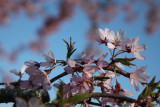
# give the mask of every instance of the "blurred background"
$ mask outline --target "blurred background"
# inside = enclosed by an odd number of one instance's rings
[[[9,73],[9,70],[15,69],[20,70],[25,61],[33,60],[39,62],[44,61],[42,54],[52,50],[56,58],[60,60],[65,60],[67,51],[66,46],[62,39],[69,41],[69,38],[72,37],[72,41],[76,41],[75,47],[77,50],[71,59],[78,58],[82,52],[96,53],[97,57],[105,53],[109,52],[107,47],[98,44],[94,39],[96,35],[97,28],[108,28],[112,30],[116,33],[120,29],[125,29],[125,36],[129,38],[136,38],[138,35],[140,38],[140,44],[147,44],[147,50],[142,53],[147,59],[143,61],[137,59],[133,63],[139,67],[143,66],[148,65],[146,72],[150,74],[151,78],[156,75],[157,81],[160,77],[160,73],[159,69],[160,63],[160,46],[159,42],[160,40],[160,0],[93,0],[0,0],[0,74],[0,82],[12,81],[16,81],[18,78],[13,74]],[[136,92],[134,88],[130,83],[129,79],[125,78],[124,79],[122,75],[119,80],[123,88],[135,92],[136,94],[135,99],[140,94],[143,89],[142,86],[140,92]],[[64,71],[63,68],[56,68],[50,75],[50,79]],[[51,95],[51,100],[55,99],[55,87],[50,91]],[[69,80],[70,76],[67,76],[61,79],[67,83]],[[134,67],[130,68],[126,67],[127,72],[133,72]],[[6,104],[0,104],[0,106],[10,107],[12,103]],[[27,79],[28,77],[26,74],[22,79]],[[129,57],[134,57],[133,55],[129,55],[125,54]],[[111,58],[108,56],[108,60]]]

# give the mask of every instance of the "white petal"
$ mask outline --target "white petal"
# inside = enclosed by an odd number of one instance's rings
[[[133,45],[138,45],[138,44],[140,40],[139,36],[137,36],[137,37],[134,41]]]
[[[27,66],[35,65],[37,63],[35,61],[31,60],[30,61],[26,61],[24,64]]]
[[[51,57],[47,56],[49,55],[43,54],[44,59],[48,62],[52,62],[52,61]]]
[[[23,65],[21,68],[21,74],[23,74],[25,72],[26,66],[27,65]]]
[[[114,31],[110,30],[108,31],[107,32],[107,38],[110,42],[114,42],[115,40],[115,36]]]
[[[145,60],[145,57],[141,54],[137,52],[135,52],[133,53],[135,57],[141,60]]]
[[[114,47],[116,46],[111,43],[107,43],[108,48],[112,49],[116,48]]]
[[[125,34],[124,30],[122,29],[120,29],[117,33],[116,37],[118,40],[122,40],[124,38]]]
[[[99,35],[101,40],[105,40],[105,37],[107,40],[106,36],[107,36],[105,32],[104,30],[103,32],[103,30],[99,28],[98,31]]]
[[[10,70],[10,72],[15,74],[15,75],[19,76],[19,72],[16,70]]]
[[[126,96],[133,96],[136,95],[132,92],[127,90],[124,90]]]
[[[136,81],[132,79],[131,84],[135,87],[136,91],[139,91],[139,87],[137,82]]]
[[[105,77],[108,77],[113,78],[115,75],[115,73],[111,71],[108,71],[105,73]]]
[[[120,62],[116,63],[115,62],[116,66],[117,66],[121,69],[123,70],[124,68],[121,64]]]
[[[48,53],[49,57],[52,57],[50,58],[55,59],[53,52],[50,50]]]
[[[40,65],[45,68],[51,67],[52,64],[48,62],[41,62]]]
[[[72,60],[68,58],[67,60],[67,64],[71,67],[75,67],[76,61]]]

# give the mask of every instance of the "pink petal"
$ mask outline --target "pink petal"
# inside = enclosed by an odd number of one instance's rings
[[[136,91],[139,91],[139,87],[137,82],[133,79],[130,81],[133,86],[135,87]]]
[[[10,70],[10,72],[18,76],[19,76],[19,72],[16,70]]]
[[[48,62],[51,63],[49,62],[53,62],[52,61],[51,57],[47,56],[49,55],[43,54],[44,59]]]
[[[71,80],[72,81],[76,82],[77,83],[83,81],[83,78],[77,75],[72,75]]]
[[[137,52],[135,52],[133,53],[136,58],[143,60],[145,60],[145,57],[141,54]]]
[[[78,86],[74,87],[71,91],[72,95],[74,95],[80,92],[80,88],[81,90],[80,86]]]
[[[67,64],[71,67],[75,67],[76,62],[75,61],[68,58],[67,60]]]
[[[55,59],[53,52],[50,50],[48,53],[49,57],[53,59]]]
[[[107,43],[108,48],[112,49],[116,48],[114,47],[116,46],[111,43]]]
[[[72,74],[74,71],[74,69],[70,67],[65,67],[64,69],[68,74]]]
[[[126,90],[124,90],[124,94],[127,96],[134,96],[135,94],[133,92]]]
[[[22,75],[25,71],[26,67],[25,63],[21,68],[21,73]]]
[[[27,107],[27,103],[24,99],[17,97],[15,99],[16,103],[16,107]]]
[[[39,107],[40,103],[39,99],[34,97],[32,98],[30,98],[28,102],[29,107]]]
[[[41,62],[40,65],[45,68],[51,67],[52,65],[52,63],[46,62]]]
[[[86,80],[90,79],[93,75],[92,74],[88,72],[84,72],[82,75],[83,79]]]

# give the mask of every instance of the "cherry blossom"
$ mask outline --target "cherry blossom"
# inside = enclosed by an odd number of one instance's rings
[[[24,63],[27,67],[28,66],[25,70],[26,73],[30,76],[35,74],[36,72],[35,71],[39,69],[40,65],[39,63],[31,60]]]
[[[132,73],[130,75],[130,83],[135,87],[136,91],[139,91],[139,88],[138,83],[147,83],[147,82],[150,77],[151,76],[147,73],[145,71],[147,67],[148,66],[144,66],[140,68],[136,67]]]
[[[69,58],[67,60],[67,65],[70,67],[75,67],[76,63],[77,62]]]
[[[34,71],[33,72],[31,76],[30,74],[29,80],[24,81],[20,82],[20,87],[26,89],[36,89],[42,86],[43,86],[43,89],[47,89],[47,90],[51,89],[50,83],[51,84],[48,76],[46,72],[41,70],[36,70]]]
[[[47,62],[41,62],[40,65],[45,68],[51,67],[52,66],[56,64],[56,60],[54,56],[52,51],[50,50],[48,53],[48,55],[44,54],[43,55],[43,56]]]
[[[100,43],[105,43],[107,46],[108,40],[112,39],[111,38],[113,34],[114,36],[114,32],[113,31],[106,28],[104,29],[106,30],[102,30],[100,27],[98,30],[98,36],[96,36],[96,41],[98,41]]]
[[[64,68],[65,71],[70,74],[74,72],[75,70],[74,69],[76,65],[76,61],[73,60],[69,58],[67,60],[67,64],[68,66]]]
[[[102,107],[106,107],[106,104],[109,103],[113,106],[115,106],[116,103],[115,103],[113,98],[108,98],[102,97],[101,102],[102,100]]]
[[[94,61],[93,59],[89,61],[88,64],[84,67],[82,77],[83,75],[83,79],[91,79],[89,78],[93,77],[93,73],[94,73],[99,70],[97,66],[93,65],[91,65],[95,60]]]
[[[136,95],[132,92],[128,90],[122,89],[120,90],[116,93],[116,94],[124,96],[133,96]]]
[[[105,74],[105,69],[104,71],[103,67],[107,67],[109,65],[108,62],[107,62],[103,60],[107,57],[108,53],[106,53],[106,54],[101,56],[98,60],[97,65],[101,71],[103,71]]]
[[[138,45],[140,44],[138,44],[140,40],[138,36],[136,39],[132,39],[132,41],[127,45],[127,49],[130,49],[129,53],[131,51],[135,57],[139,59],[143,60],[146,58],[141,54],[139,53],[143,51],[146,49],[146,45],[142,44]]]
[[[34,97],[30,98],[28,102],[28,103],[23,99],[19,97],[16,97],[15,99],[16,103],[16,107],[39,107],[40,103],[39,99]]]
[[[86,53],[82,52],[81,60],[86,64],[91,60],[93,60],[94,54],[92,55],[87,55]]]
[[[124,30],[121,29],[117,32],[116,37],[114,33],[112,35],[108,35],[110,36],[109,39],[109,41],[112,43],[108,43],[108,47],[111,49],[116,48],[122,49],[122,46],[121,45],[124,38],[125,33]]]
[[[92,91],[93,89],[93,88],[90,83],[89,83],[86,81],[81,77],[77,75],[72,75],[71,80],[71,82],[65,85],[64,86],[64,91],[66,98],[68,98],[76,94],[81,93],[88,93]]]
[[[26,67],[26,65],[24,65],[21,67],[21,71],[19,72],[16,70],[10,70],[10,72],[18,76],[22,77],[23,73],[24,74]]]
[[[108,71],[102,75],[104,75],[104,77],[109,77],[111,79],[107,79],[101,82],[102,86],[106,87],[108,89],[113,89],[113,86],[111,82],[113,77],[115,77],[115,74],[113,72],[109,71]]]

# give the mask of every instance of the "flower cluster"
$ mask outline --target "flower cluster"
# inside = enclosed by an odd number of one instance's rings
[[[62,81],[59,83],[54,83],[55,88],[60,88],[62,82],[63,84],[64,99],[69,99],[77,94],[84,93],[89,93],[96,92],[95,88],[100,87],[102,93],[106,93],[124,96],[134,96],[134,93],[122,88],[120,83],[118,81],[118,76],[122,75],[130,79],[130,83],[135,87],[136,91],[140,90],[138,84],[148,83],[147,82],[150,77],[149,73],[145,73],[146,67],[142,67],[140,68],[136,67],[133,72],[129,72],[125,71],[125,66],[136,66],[130,62],[137,58],[143,60],[146,58],[140,53],[146,49],[146,45],[142,44],[139,44],[139,37],[135,38],[125,38],[125,33],[122,29],[118,31],[115,36],[114,31],[107,29],[103,30],[99,28],[98,33],[96,40],[101,44],[105,44],[109,49],[111,53],[111,61],[106,61],[106,57],[108,57],[108,53],[104,54],[98,58],[94,58],[94,55],[87,55],[84,51],[82,54],[80,59],[71,59],[70,57],[73,53],[75,51],[73,45],[74,43],[70,42],[70,45],[65,41],[68,47],[68,53],[66,60],[56,60],[51,50],[48,54],[49,55],[43,54],[43,56],[46,62],[40,62],[40,63],[33,61],[29,61],[24,64],[20,73],[15,70],[11,70],[11,72],[19,76],[20,76],[19,85],[21,89],[35,89],[42,88],[47,90],[51,89],[50,82],[48,75],[55,67],[60,66],[64,66],[64,72],[71,75],[69,84]],[[113,98],[105,97],[97,97],[97,101],[101,103],[103,107],[105,107],[108,102],[113,106],[122,101]],[[132,53],[136,58],[117,58],[118,54],[119,55],[123,53]],[[21,80],[22,76],[26,72],[29,76],[29,80]],[[40,70],[41,66],[42,67],[47,70]],[[112,84],[115,79],[115,85]],[[133,103],[129,105],[134,105]],[[56,64],[61,63],[58,65]]]

